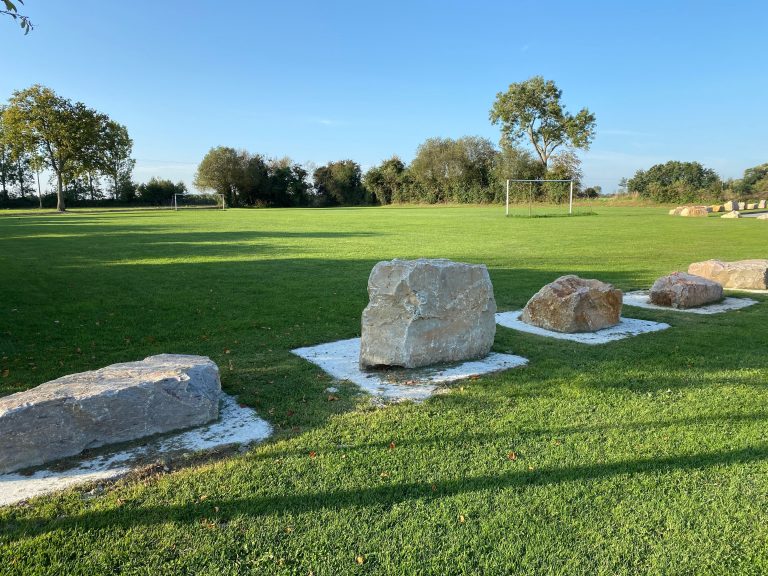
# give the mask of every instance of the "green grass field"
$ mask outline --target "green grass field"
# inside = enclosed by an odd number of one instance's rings
[[[578,218],[504,218],[502,207],[395,208],[255,210],[106,213],[0,217],[0,394],[11,394],[63,375],[163,352],[206,354],[221,366],[223,387],[275,425],[275,437],[247,453],[118,484],[95,496],[79,489],[0,510],[0,574],[18,574],[763,574],[768,573],[768,301],[743,310],[709,317],[626,308],[625,315],[671,323],[671,330],[594,347],[498,329],[494,349],[529,357],[530,366],[453,385],[451,392],[420,404],[376,405],[345,384],[333,402],[328,400],[329,377],[288,350],[358,335],[369,270],[379,259],[437,257],[488,264],[499,310],[519,309],[538,288],[565,272],[600,278],[625,289],[646,288],[657,277],[706,258],[737,259],[767,257],[768,226],[762,221],[670,218],[665,208],[594,208],[598,215]]]

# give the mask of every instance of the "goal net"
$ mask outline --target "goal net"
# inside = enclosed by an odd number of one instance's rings
[[[576,203],[577,197],[574,180],[568,179],[557,180],[553,179],[508,179],[505,183],[505,215],[510,216],[532,217],[565,216],[583,212],[582,207]]]
[[[174,197],[172,207],[175,210],[188,209],[218,209],[222,210],[226,208],[224,194],[175,194]]]

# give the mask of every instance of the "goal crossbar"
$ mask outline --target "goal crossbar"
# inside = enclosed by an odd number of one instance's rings
[[[574,183],[573,179],[506,179],[506,198],[505,215],[509,216],[509,190],[510,182],[525,183],[540,183],[551,182],[570,183],[569,198],[569,214],[572,214],[573,206],[573,187]]]

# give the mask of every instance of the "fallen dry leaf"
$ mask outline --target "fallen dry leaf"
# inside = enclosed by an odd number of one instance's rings
[[[339,398],[337,396],[333,395],[329,395],[327,399],[329,401],[337,401]]]
[[[362,555],[358,555],[355,559],[357,564],[363,565],[361,564],[363,564],[365,560],[363,556]]]
[[[465,523],[465,519],[464,515],[459,515],[459,522],[461,523]]]
[[[309,457],[313,459],[316,458],[317,454],[316,451],[310,451],[309,453]]]
[[[515,451],[510,451],[507,456],[510,461],[516,461],[518,457]]]
[[[389,450],[394,450],[396,446],[394,442],[390,442],[389,446]]]

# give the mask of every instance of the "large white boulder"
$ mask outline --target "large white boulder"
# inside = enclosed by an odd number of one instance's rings
[[[691,264],[688,269],[688,273],[708,278],[717,282],[726,288],[763,290],[768,289],[768,259],[751,259],[731,262],[727,262],[716,260],[709,260]]]
[[[583,279],[573,275],[566,275],[543,287],[527,303],[521,316],[523,322],[549,330],[566,333],[591,332],[619,324],[622,306],[622,291],[615,288],[610,284],[592,279]]]
[[[650,302],[657,305],[683,309],[696,307],[719,301],[723,298],[723,287],[718,283],[703,277],[681,272],[675,273],[659,278],[653,285],[650,291]]]
[[[371,272],[368,283],[369,303],[363,312],[360,357],[360,366],[364,368],[391,366],[410,368],[483,357],[489,352],[494,340],[496,306],[490,278],[486,266],[460,263],[444,259],[396,260],[377,263]]]
[[[217,418],[221,388],[218,367],[207,357],[183,355],[164,354],[149,357],[141,361],[116,364],[98,370],[70,375],[40,385],[35,388],[0,398],[0,474],[78,454],[85,449],[132,440],[160,433],[201,425]]]

